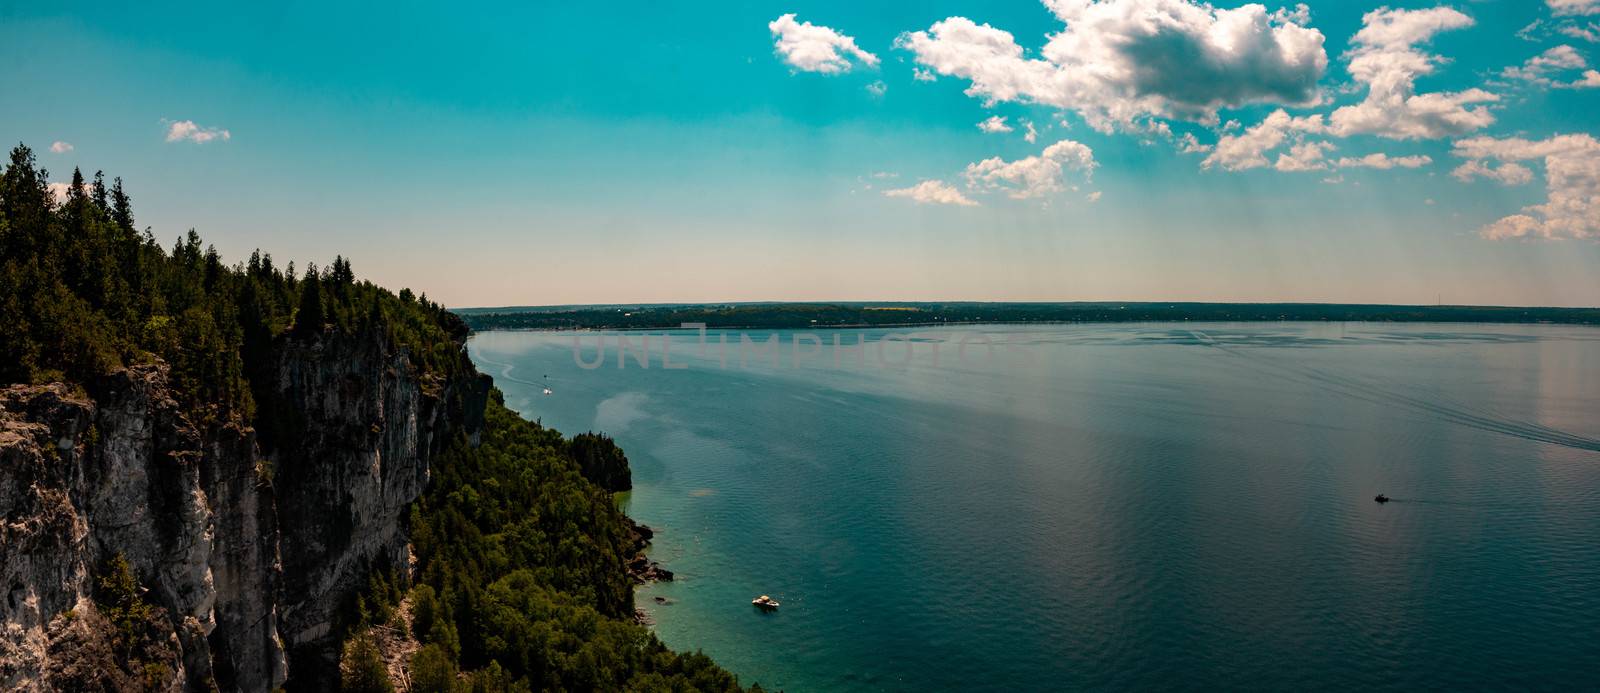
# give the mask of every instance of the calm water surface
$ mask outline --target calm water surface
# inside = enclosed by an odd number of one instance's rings
[[[653,555],[680,579],[639,590],[638,600],[670,647],[703,650],[748,681],[791,691],[1130,688],[1588,688],[1600,678],[1600,329],[1545,326],[1184,323],[1094,326],[946,328],[865,353],[863,366],[847,351],[837,367],[830,345],[795,368],[787,346],[777,367],[758,354],[722,365],[714,345],[701,355],[697,333],[672,333],[672,369],[661,368],[662,333],[652,333],[651,368],[617,367],[614,335],[600,369],[578,367],[571,333],[505,332],[476,335],[469,348],[518,411],[569,434],[594,429],[615,435],[632,460],[636,489],[626,500],[630,514],[658,530]],[[847,344],[904,333],[867,330],[815,333]],[[776,614],[757,613],[748,601],[766,592],[784,603]],[[580,356],[594,359],[597,336],[585,333]]]

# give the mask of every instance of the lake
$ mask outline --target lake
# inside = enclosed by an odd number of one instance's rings
[[[1220,323],[953,327],[934,329],[779,332],[775,352],[763,349],[768,334],[631,332],[621,368],[613,333],[597,368],[598,333],[486,332],[471,339],[471,355],[523,415],[570,434],[596,429],[614,435],[631,459],[636,489],[623,499],[629,514],[658,531],[651,555],[679,579],[639,589],[637,600],[671,648],[704,651],[748,682],[791,691],[1118,689],[1581,688],[1595,685],[1600,668],[1600,329],[1556,326]],[[749,602],[770,593],[783,607],[763,614]]]

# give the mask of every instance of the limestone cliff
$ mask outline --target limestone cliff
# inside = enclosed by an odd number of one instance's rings
[[[478,434],[489,380],[466,367],[456,377],[419,373],[404,354],[380,337],[331,332],[308,339],[280,339],[272,382],[257,399],[280,423],[268,452],[253,429],[233,416],[180,409],[162,364],[135,367],[80,385],[11,386],[0,391],[0,590],[0,690],[129,689],[266,691],[289,682],[316,688],[331,670],[337,614],[365,587],[371,572],[405,570],[409,564],[404,512],[427,484],[430,459],[455,436]],[[117,555],[124,555],[154,612],[139,657],[112,646],[118,630],[141,627],[106,615],[96,598],[97,575]]]

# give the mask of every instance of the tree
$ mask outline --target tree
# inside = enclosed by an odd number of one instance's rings
[[[321,289],[321,281],[314,263],[308,265],[304,280],[301,285],[300,302],[295,318],[294,331],[297,336],[306,336],[318,334],[325,328],[326,316]]]
[[[103,171],[97,170],[95,174],[91,188],[92,192],[92,198],[96,206],[103,212],[108,210],[108,191],[105,184]]]
[[[387,669],[373,640],[365,633],[360,633],[345,642],[340,660],[340,690],[347,693],[393,693],[394,687],[388,676]]]
[[[135,228],[130,199],[123,189],[122,178],[116,177],[113,182],[111,193],[111,217],[113,222],[124,231],[130,234],[134,233]]]
[[[410,663],[411,669],[411,692],[416,693],[450,693],[456,689],[458,668],[451,656],[439,646],[430,644],[420,649],[413,655]]]

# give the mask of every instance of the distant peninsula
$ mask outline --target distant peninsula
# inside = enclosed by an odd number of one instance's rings
[[[1538,323],[1600,325],[1600,308],[1504,307],[1485,306],[1283,303],[1100,302],[1021,303],[959,302],[841,302],[837,303],[760,303],[605,305],[452,309],[473,330],[568,330],[676,328],[686,323],[702,323],[711,329],[775,329],[932,326],[954,324],[1166,322],[1269,322],[1276,321],[1496,323],[1519,324]]]

